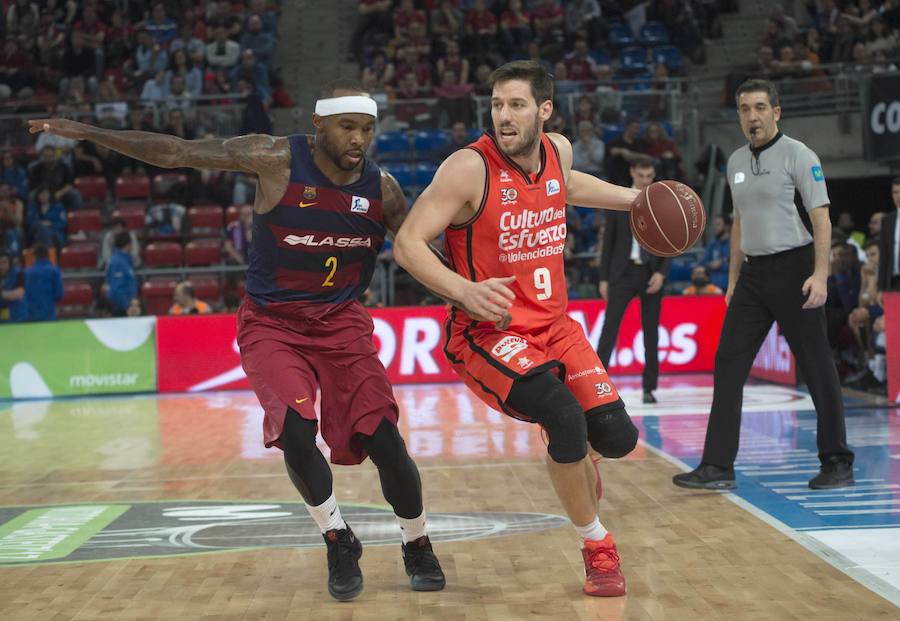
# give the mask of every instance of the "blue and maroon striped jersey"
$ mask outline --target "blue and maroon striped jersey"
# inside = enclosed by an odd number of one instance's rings
[[[315,164],[305,135],[293,135],[288,138],[291,151],[290,183],[284,195],[273,209],[265,214],[253,213],[253,240],[250,248],[246,290],[249,297],[259,305],[297,301],[318,304],[336,304],[358,298],[368,287],[374,271],[376,258],[383,244],[386,232],[383,217],[380,168],[373,162],[365,158],[362,173],[357,181],[345,186],[334,185]]]

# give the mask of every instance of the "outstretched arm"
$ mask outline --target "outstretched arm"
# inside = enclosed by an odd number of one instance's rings
[[[585,207],[629,211],[634,201],[640,192],[631,188],[627,188],[606,182],[595,177],[572,169],[573,156],[571,143],[563,135],[553,133],[547,135],[559,149],[560,161],[566,177],[567,204]]]
[[[254,134],[227,139],[185,140],[175,136],[152,132],[109,130],[66,119],[39,119],[29,121],[31,133],[47,132],[76,140],[88,140],[133,158],[161,168],[179,168],[183,167],[220,170],[239,171],[262,176],[282,170],[290,161],[290,152],[286,139]]]

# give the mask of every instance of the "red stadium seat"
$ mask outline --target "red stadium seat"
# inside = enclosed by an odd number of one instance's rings
[[[221,290],[219,282],[217,278],[206,275],[198,276],[188,278],[194,289],[195,296],[199,299],[213,306],[217,304],[221,295]]]
[[[169,278],[152,278],[144,282],[141,289],[141,293],[146,312],[153,315],[166,315],[173,302],[173,296],[176,284],[176,280]]]
[[[106,179],[102,176],[94,175],[92,176],[85,176],[76,178],[74,182],[74,186],[80,193],[85,204],[102,204],[106,201],[107,195],[107,184]]]
[[[130,199],[148,199],[150,195],[150,181],[146,175],[125,175],[118,178],[116,181],[115,195],[117,200]]]
[[[189,266],[203,266],[217,264],[221,262],[221,249],[220,251],[221,240],[201,240],[190,241],[185,247],[185,264]]]
[[[188,209],[188,218],[190,222],[192,235],[200,237],[212,237],[221,238],[223,233],[223,210],[217,205],[198,205]]]
[[[95,243],[73,243],[62,248],[60,259],[60,267],[65,270],[74,269],[97,269],[97,248]]]
[[[78,232],[89,233],[89,234],[98,233],[102,230],[102,223],[100,209],[83,209],[69,212],[67,229],[70,236]]]
[[[57,313],[60,318],[70,318],[87,316],[90,312],[93,304],[94,296],[92,287],[88,282],[78,281],[70,281],[64,283],[64,293],[63,297],[57,304]]]
[[[122,205],[112,212],[112,219],[120,218],[124,220],[127,230],[143,230],[145,222],[145,207],[142,205]]]
[[[148,267],[177,267],[182,265],[182,249],[181,245],[175,242],[154,242],[147,245],[144,251],[143,256],[144,264]]]

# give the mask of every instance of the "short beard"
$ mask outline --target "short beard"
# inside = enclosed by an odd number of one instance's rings
[[[505,152],[507,156],[513,158],[528,154],[533,150],[536,144],[539,139],[539,135],[541,130],[542,122],[540,118],[536,116],[535,121],[531,129],[530,135],[523,132],[523,142],[521,146],[513,151]]]
[[[337,167],[344,171],[350,172],[354,170],[363,163],[361,161],[356,164],[346,164],[342,162],[342,157],[343,153],[338,150],[329,140],[326,133],[323,131],[316,135],[316,146],[321,149],[324,153],[333,163]]]

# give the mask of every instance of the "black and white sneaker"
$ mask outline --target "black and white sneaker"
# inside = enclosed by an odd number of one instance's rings
[[[327,548],[328,567],[329,571],[328,589],[331,596],[340,601],[348,601],[358,596],[363,591],[363,579],[358,561],[362,554],[362,544],[355,536],[349,526],[343,529],[335,529],[327,531],[323,534]]]

